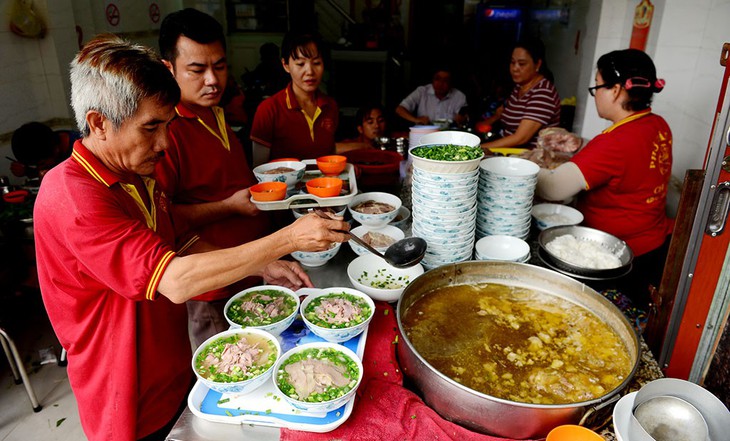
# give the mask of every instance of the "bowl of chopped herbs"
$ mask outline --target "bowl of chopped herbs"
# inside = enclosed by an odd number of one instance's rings
[[[420,140],[420,144],[410,149],[409,154],[412,158],[414,167],[430,172],[443,173],[463,173],[476,170],[484,154],[480,144],[480,138],[470,133],[457,131],[443,131],[422,136]]]
[[[419,264],[408,268],[396,268],[388,264],[382,259],[372,254],[368,253],[353,260],[348,266],[347,271],[350,281],[355,288],[365,293],[374,300],[390,302],[397,302],[405,288],[409,284],[424,272],[423,266]]]

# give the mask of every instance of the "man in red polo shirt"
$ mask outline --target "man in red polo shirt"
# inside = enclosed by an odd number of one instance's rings
[[[220,248],[235,246],[263,237],[271,231],[271,221],[267,213],[261,213],[251,201],[248,187],[258,183],[247,162],[243,147],[225,120],[223,109],[218,106],[228,79],[225,38],[222,27],[213,17],[195,9],[188,8],[167,15],[161,24],[159,42],[163,62],[174,76],[181,90],[181,99],[175,108],[177,117],[169,126],[171,144],[165,156],[157,165],[155,177],[173,202],[172,211],[194,227],[204,241]],[[196,347],[213,335],[230,327],[224,316],[224,306],[230,296],[246,288],[261,284],[261,277],[257,275],[223,289],[208,292],[187,303],[189,318],[191,343]],[[271,274],[263,274],[265,282],[297,289],[303,286],[312,286],[310,279],[296,262],[280,261],[278,267],[284,277],[273,278]]]
[[[71,66],[72,105],[83,138],[74,144],[73,156],[48,172],[35,204],[34,225],[38,273],[44,303],[58,340],[68,352],[68,377],[79,408],[80,419],[86,436],[93,441],[163,440],[182,405],[192,377],[190,346],[187,337],[186,310],[182,303],[198,294],[221,287],[259,271],[278,258],[297,249],[325,250],[335,241],[345,241],[347,236],[334,230],[347,229],[347,223],[307,215],[279,232],[241,246],[196,254],[182,255],[204,246],[194,236],[177,233],[170,216],[168,201],[151,176],[169,141],[166,127],[175,116],[174,107],[180,96],[179,87],[152,50],[109,35],[94,38],[78,53]]]

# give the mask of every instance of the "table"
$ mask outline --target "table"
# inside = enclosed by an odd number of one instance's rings
[[[279,428],[262,427],[211,422],[197,417],[187,407],[167,436],[166,441],[210,441],[244,439],[253,439],[262,441],[279,440]],[[335,286],[352,287],[346,272],[347,266],[352,259],[356,257],[348,245],[343,245],[338,255],[325,265],[318,268],[305,268],[316,287],[331,287]],[[645,384],[655,379],[663,377],[661,370],[642,337],[640,341],[642,354],[638,369],[627,389],[624,393],[630,393],[638,390]],[[613,405],[610,405],[596,413],[589,421],[589,425],[599,432],[608,441],[615,441],[611,419]]]

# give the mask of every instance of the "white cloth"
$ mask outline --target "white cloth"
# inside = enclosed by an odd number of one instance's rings
[[[454,120],[456,116],[462,108],[466,106],[467,102],[465,94],[454,88],[442,99],[437,98],[432,85],[428,84],[429,85],[419,86],[399,104],[416,117],[424,116],[428,116],[431,121],[442,120]]]

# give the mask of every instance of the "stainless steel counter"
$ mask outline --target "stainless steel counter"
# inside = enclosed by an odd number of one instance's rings
[[[187,407],[166,438],[167,441],[213,441],[238,439],[264,441],[279,440],[279,428],[253,426],[246,424],[231,424],[211,422],[195,416]],[[321,288],[334,287],[352,287],[346,272],[347,266],[357,255],[351,249],[348,244],[343,244],[338,254],[333,259],[323,266],[315,268],[304,267],[315,287]]]

